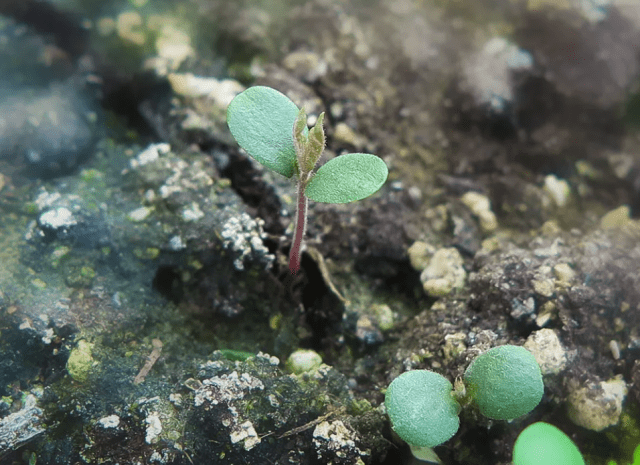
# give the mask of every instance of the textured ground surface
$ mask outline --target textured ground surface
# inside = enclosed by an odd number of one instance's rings
[[[436,450],[444,464],[507,465],[518,433],[533,421],[548,421],[570,434],[591,465],[630,464],[632,451],[640,442],[640,274],[640,52],[640,10],[633,2],[513,0],[462,2],[405,0],[353,1],[202,1],[170,2],[66,0],[46,2],[6,0],[0,4],[0,395],[0,464],[189,464],[409,464],[407,446],[393,436],[382,406],[385,386],[406,369],[432,369],[454,382],[478,353],[501,344],[525,345],[539,359],[546,390],[541,404],[527,416],[508,423],[484,419],[471,409],[462,411],[460,432]],[[389,180],[375,196],[351,205],[312,204],[301,275],[291,280],[286,265],[296,187],[253,162],[240,151],[226,128],[225,108],[236,93],[253,84],[272,86],[286,94],[313,118],[326,110],[327,160],[344,152],[370,152],[382,157],[390,168]],[[325,364],[299,374],[284,362],[298,348],[314,349]]]

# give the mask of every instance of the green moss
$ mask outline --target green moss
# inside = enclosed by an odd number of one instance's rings
[[[81,179],[86,182],[89,183],[95,180],[100,179],[104,176],[103,175],[99,170],[93,169],[83,169],[80,174]]]
[[[136,258],[143,260],[152,260],[157,258],[160,254],[160,249],[153,247],[149,247],[144,249],[137,248],[133,249],[133,253]]]
[[[40,278],[36,278],[31,281],[31,282],[35,287],[42,290],[47,288],[47,283],[41,279]]]
[[[349,406],[348,413],[354,416],[360,416],[364,414],[373,410],[371,403],[366,399],[354,399]]]
[[[251,352],[237,350],[229,349],[220,349],[219,351],[223,356],[229,360],[236,361],[245,361],[250,358],[255,356],[255,353]]]
[[[93,364],[92,351],[94,346],[95,345],[84,340],[80,340],[75,348],[71,352],[67,362],[67,370],[70,376],[75,380],[81,382],[86,380]]]
[[[89,266],[82,266],[80,267],[72,267],[69,271],[65,277],[65,282],[69,287],[78,288],[86,288],[90,286],[92,282],[96,275],[95,270]]]
[[[38,213],[38,208],[35,202],[28,202],[24,204],[24,210],[26,214],[30,215],[34,215]]]
[[[71,248],[67,246],[60,246],[55,248],[51,255],[51,265],[53,268],[57,268],[64,257],[68,255],[71,250]]]

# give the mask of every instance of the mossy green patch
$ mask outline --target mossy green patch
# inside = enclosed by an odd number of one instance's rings
[[[75,348],[71,352],[67,362],[67,370],[70,376],[75,380],[81,382],[86,380],[93,364],[92,352],[94,344],[88,342],[84,340],[80,340]]]

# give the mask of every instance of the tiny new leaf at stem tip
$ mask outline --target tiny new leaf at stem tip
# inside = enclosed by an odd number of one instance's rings
[[[323,111],[318,117],[316,124],[309,132],[307,155],[307,170],[312,171],[325,148],[325,136],[323,127],[324,115]]]

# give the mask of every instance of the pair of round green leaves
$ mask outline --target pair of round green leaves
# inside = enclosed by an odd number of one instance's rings
[[[237,95],[230,104],[227,111],[227,123],[232,134],[240,146],[253,158],[268,168],[288,178],[295,174],[297,161],[293,135],[293,129],[299,110],[297,106],[285,95],[269,87],[254,86]],[[347,203],[365,198],[376,192],[387,179],[388,169],[384,161],[375,155],[363,153],[349,153],[332,159],[319,168],[307,185],[305,192],[306,196],[315,201],[329,203]]]
[[[475,359],[465,372],[464,381],[467,392],[482,414],[493,419],[508,420],[516,418],[529,412],[541,401],[544,388],[540,369],[533,355],[523,347],[508,345],[492,348]],[[395,432],[404,440],[412,446],[433,447],[442,443],[449,439],[457,432],[459,425],[458,415],[460,406],[453,396],[451,383],[444,377],[434,372],[426,370],[415,370],[403,373],[389,385],[385,398],[385,406]]]

